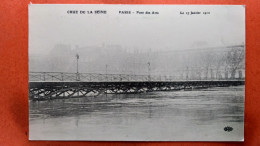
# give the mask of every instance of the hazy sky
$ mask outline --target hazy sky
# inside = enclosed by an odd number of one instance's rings
[[[195,6],[167,5],[37,5],[34,4],[29,6],[29,49],[30,55],[37,54],[47,54],[57,44],[62,44],[74,46],[77,45],[81,47],[88,46],[100,46],[103,44],[120,45],[129,49],[133,48],[144,49],[150,48],[154,51],[163,50],[174,50],[211,47],[219,46],[236,45],[244,43],[245,37],[245,10],[243,6]],[[108,14],[67,14],[67,10],[78,10],[91,11],[98,10],[106,10]],[[180,11],[185,12],[195,11],[204,12],[211,12],[207,15],[202,14],[198,15],[192,15],[180,14]],[[157,15],[152,15],[136,14],[137,11],[155,11],[160,13]],[[134,12],[136,13],[127,15],[118,14],[125,9]]]

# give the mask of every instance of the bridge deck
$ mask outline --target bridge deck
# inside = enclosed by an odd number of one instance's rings
[[[41,100],[61,98],[65,98],[91,96],[96,96],[103,93],[123,94],[136,93],[150,92],[155,91],[166,91],[185,90],[189,90],[206,88],[213,87],[222,87],[233,86],[244,85],[246,81],[240,80],[230,80],[228,81],[138,81],[112,82],[29,82],[29,87],[30,99],[37,100]]]

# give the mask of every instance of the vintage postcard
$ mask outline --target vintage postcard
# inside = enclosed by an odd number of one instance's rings
[[[103,141],[244,141],[245,69],[245,6],[239,5],[143,5],[63,4],[29,4],[29,11],[29,140],[70,140]]]

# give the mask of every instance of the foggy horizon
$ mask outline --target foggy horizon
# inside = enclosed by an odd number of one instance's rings
[[[80,73],[125,74],[132,74],[145,75],[149,74],[158,75],[170,75],[183,76],[184,72],[191,72],[194,74],[209,74],[210,69],[214,69],[216,75],[219,70],[232,72],[232,64],[227,62],[228,51],[235,46],[243,46],[237,48],[244,50],[245,40],[245,25],[244,21],[245,17],[243,6],[230,6],[226,7],[208,6],[172,6],[171,9],[165,9],[164,5],[156,6],[151,5],[148,9],[140,5],[136,5],[129,7],[125,5],[118,7],[114,5],[105,5],[109,10],[106,15],[82,15],[66,14],[72,7],[65,5],[44,5],[35,5],[30,10],[30,20],[37,19],[37,23],[30,23],[29,52],[29,71],[50,72],[76,72],[76,54],[79,54],[78,64]],[[134,11],[141,10],[151,10],[160,12],[160,15],[122,15],[117,12],[123,9]],[[183,11],[209,11],[211,15],[181,15],[180,12]],[[74,9],[83,10],[90,10],[82,5],[73,5]],[[57,13],[53,13],[54,7]],[[243,69],[243,58],[241,64]]]

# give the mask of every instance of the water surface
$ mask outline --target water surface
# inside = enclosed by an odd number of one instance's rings
[[[110,140],[159,141],[235,141],[243,139],[244,129],[244,86],[237,86],[235,87],[219,87],[193,91],[174,91],[154,92],[139,94],[124,94],[116,95],[112,94],[104,95],[100,95],[97,97],[89,97],[69,99],[59,99],[48,101],[30,101],[29,106],[30,118],[29,131],[31,140]],[[229,126],[233,128],[231,132],[224,131],[225,126]]]

